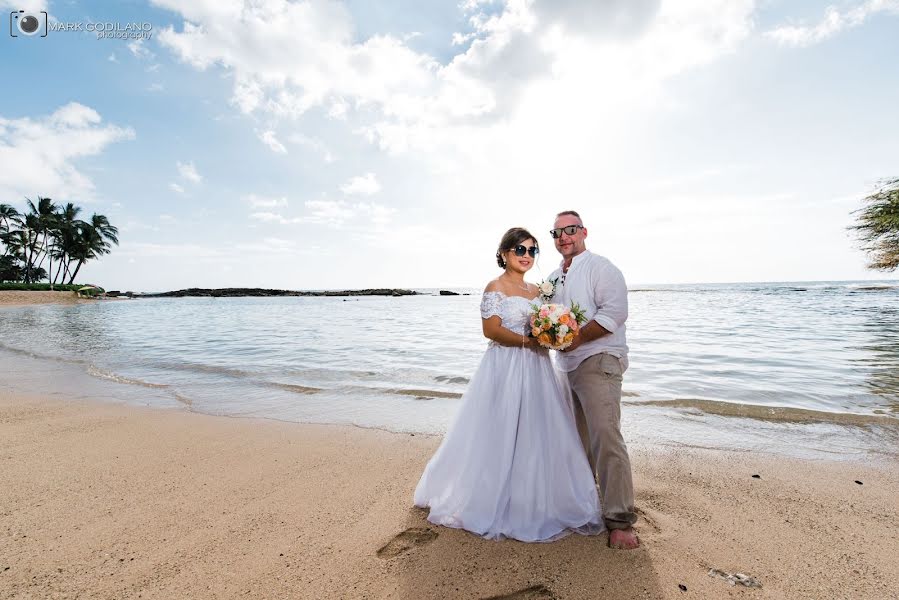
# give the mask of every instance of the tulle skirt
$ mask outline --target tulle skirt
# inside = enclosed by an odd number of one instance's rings
[[[523,541],[551,541],[572,532],[595,535],[604,529],[595,483],[575,425],[568,388],[552,364],[547,353],[493,345],[486,352],[461,401],[461,406],[441,445],[426,467],[414,495],[415,505],[430,508],[428,520],[439,525],[464,529],[490,539],[512,538]]]

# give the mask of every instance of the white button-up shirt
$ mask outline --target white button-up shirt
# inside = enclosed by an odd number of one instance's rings
[[[550,280],[556,280],[556,287],[552,302],[569,306],[573,300],[583,309],[586,317],[596,322],[611,333],[592,341],[587,342],[568,352],[556,352],[556,363],[561,370],[569,372],[577,368],[586,358],[601,353],[607,353],[620,358],[624,370],[628,366],[625,322],[628,316],[627,288],[622,272],[606,258],[587,250],[574,257],[564,279],[561,266],[550,275]]]

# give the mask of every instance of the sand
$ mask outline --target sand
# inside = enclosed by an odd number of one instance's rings
[[[465,532],[432,526],[411,503],[413,488],[440,438],[347,427],[241,419],[103,403],[27,397],[0,391],[0,598],[738,598],[890,598],[899,595],[899,560],[897,554],[899,478],[895,465],[797,461],[774,456],[691,449],[640,448],[632,450],[643,547],[633,552],[607,549],[605,537],[572,536],[550,544],[487,541]],[[762,587],[751,589],[708,574],[712,569],[754,577]]]
[[[0,307],[5,306],[21,306],[35,304],[72,304],[94,302],[97,300],[84,298],[78,298],[72,291],[18,291],[0,290]]]

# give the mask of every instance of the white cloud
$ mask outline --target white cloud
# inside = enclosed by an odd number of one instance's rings
[[[356,120],[353,130],[391,154],[425,149],[449,163],[446,147],[462,152],[481,148],[482,136],[491,125],[503,136],[524,103],[545,92],[547,82],[557,90],[553,110],[574,100],[578,105],[561,117],[573,122],[607,112],[609,105],[652,101],[663,80],[732,51],[751,32],[754,0],[681,0],[663,3],[658,0],[611,0],[589,3],[578,0],[506,0],[502,2],[464,2],[473,31],[454,36],[454,43],[469,46],[444,64],[409,48],[404,40],[383,34],[356,41],[351,16],[341,3],[275,0],[258,3],[241,2],[186,4],[173,0],[154,0],[155,4],[180,14],[185,20],[179,32],[170,26],[157,36],[161,44],[194,68],[221,67],[233,80],[232,103],[243,113],[264,113],[273,117],[297,117],[318,106],[333,119]]]
[[[367,173],[363,176],[354,177],[340,188],[343,193],[349,195],[374,195],[380,191],[381,187],[374,173]]]
[[[120,62],[117,60],[115,53],[109,54],[108,61],[116,63]]]
[[[277,222],[284,223],[288,222],[280,214],[269,212],[255,212],[250,214],[250,217],[264,222]]]
[[[132,129],[111,125],[103,125],[101,116],[92,108],[73,102],[62,106],[50,115],[32,118],[8,119],[0,117],[0,196],[13,201],[24,197],[47,196],[59,201],[70,198],[93,199],[94,183],[75,166],[77,159],[101,154],[107,146],[117,141],[133,139],[136,135]]]
[[[340,226],[346,221],[352,219],[356,216],[356,211],[347,203],[343,201],[317,200],[305,201],[305,206],[308,212],[305,220],[308,222],[319,223],[327,223],[336,226]]]
[[[289,143],[309,148],[319,154],[326,163],[333,163],[336,159],[332,153],[320,139],[310,137],[298,132],[290,135],[287,139]]]
[[[354,208],[361,213],[365,214],[372,223],[376,225],[385,225],[391,221],[393,214],[397,212],[396,209],[373,203],[355,203]]]
[[[869,0],[862,4],[842,11],[834,6],[827,7],[824,15],[820,22],[814,25],[801,24],[797,25],[783,25],[765,33],[765,35],[783,45],[803,47],[812,45],[823,41],[836,35],[846,29],[857,27],[866,21],[870,17],[878,13],[894,14],[899,15],[899,0]]]
[[[173,182],[169,184],[169,188],[173,191],[179,194],[185,194],[185,191],[183,187],[176,183]]]
[[[286,147],[278,140],[274,131],[270,130],[268,130],[261,132],[256,132],[259,139],[274,152],[283,154],[287,153]]]
[[[193,183],[198,183],[202,182],[202,176],[197,171],[192,161],[188,163],[181,163],[179,160],[176,165],[181,177]]]
[[[327,224],[336,227],[343,227],[348,221],[360,224],[374,223],[378,225],[383,225],[391,221],[391,217],[397,210],[375,203],[350,203],[345,201],[313,200],[305,203],[308,212],[303,222]]]
[[[361,202],[353,203],[341,200],[337,201],[322,199],[320,200],[309,200],[304,203],[305,212],[302,216],[288,217],[278,212],[266,211],[258,211],[250,214],[251,218],[264,223],[284,225],[313,224],[324,225],[336,228],[344,228],[348,227],[359,229],[369,224],[383,226],[390,222],[396,210],[390,207],[370,202]]]
[[[290,240],[273,237],[266,237],[260,242],[240,243],[236,245],[236,249],[242,252],[257,253],[269,256],[273,254],[285,254],[314,253],[315,249],[305,246],[301,249],[295,240]]]
[[[288,207],[288,201],[286,197],[267,197],[254,194],[249,194],[242,199],[249,203],[252,208],[267,208]]]
[[[137,39],[128,43],[127,46],[132,55],[139,59],[151,59],[156,56],[146,48],[144,39]]]
[[[164,90],[164,85],[160,83],[156,82],[154,82],[147,87],[147,90],[151,92],[159,92]]]
[[[227,258],[231,255],[229,250],[194,244],[175,244],[132,242],[133,243],[123,242],[121,246],[117,251],[118,255],[125,257],[151,257],[155,258],[166,257],[184,260],[187,256],[192,259]]]

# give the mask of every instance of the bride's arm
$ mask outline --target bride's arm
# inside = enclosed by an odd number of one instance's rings
[[[516,347],[529,347],[537,341],[534,338],[516,333],[502,326],[502,320],[497,314],[486,319],[482,319],[482,327],[484,336],[503,346]]]

